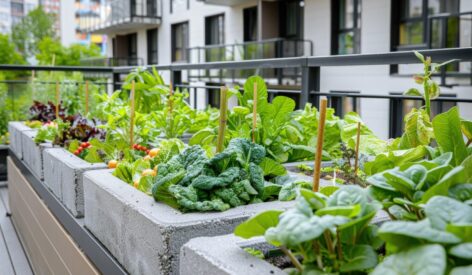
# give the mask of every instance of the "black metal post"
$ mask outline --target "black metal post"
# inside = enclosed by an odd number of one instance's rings
[[[111,74],[113,75],[113,87],[114,91],[121,89],[121,83],[120,85],[121,80],[120,73],[113,72],[115,73]]]
[[[305,65],[301,67],[302,73],[302,87],[299,104],[299,107],[302,108],[310,101],[310,94],[313,92],[320,92],[320,67],[309,67]],[[314,106],[318,107],[319,96],[315,96],[314,103],[313,101]]]

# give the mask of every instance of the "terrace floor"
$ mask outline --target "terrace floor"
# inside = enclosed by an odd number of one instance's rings
[[[17,234],[10,216],[6,215],[9,213],[8,190],[4,182],[0,182],[0,274],[5,275],[15,274],[24,275],[33,274],[33,273],[24,250]]]

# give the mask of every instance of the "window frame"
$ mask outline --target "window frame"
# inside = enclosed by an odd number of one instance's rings
[[[331,55],[339,55],[344,54],[339,52],[340,48],[339,41],[339,35],[344,33],[354,32],[354,41],[353,54],[357,54],[361,53],[361,40],[362,18],[362,0],[353,0],[354,4],[353,19],[353,26],[350,28],[340,28],[341,8],[341,0],[331,0],[331,27],[332,25],[331,34]],[[359,12],[359,5],[361,8]]]
[[[152,28],[154,29],[149,29],[146,31],[147,45],[147,64],[150,65],[158,64],[158,28]],[[155,54],[155,60],[150,60],[153,54]],[[152,49],[153,44],[152,40],[154,40],[155,44],[155,49]],[[155,34],[155,39],[153,37]]]
[[[171,58],[172,62],[188,62],[189,60],[188,47],[189,49],[189,30],[190,28],[189,21],[184,21],[177,23],[171,24]],[[183,37],[183,38],[182,53],[183,58],[178,60],[176,58],[176,40],[175,29],[178,27],[183,27],[186,26],[186,30],[185,37]]]

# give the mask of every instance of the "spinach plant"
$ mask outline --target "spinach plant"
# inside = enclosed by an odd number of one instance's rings
[[[296,270],[290,270],[298,274],[366,272],[376,266],[378,261],[377,249],[382,246],[382,241],[376,236],[377,226],[371,222],[377,212],[381,207],[379,203],[372,201],[365,190],[357,186],[342,186],[328,197],[321,193],[315,193],[310,190],[300,189],[300,194],[295,207],[284,212],[271,210],[263,212],[244,222],[235,229],[235,235],[245,238],[264,236],[267,241],[280,249],[291,261]]]

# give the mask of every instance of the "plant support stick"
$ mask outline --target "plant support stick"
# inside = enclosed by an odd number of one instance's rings
[[[86,80],[85,87],[85,115],[88,115],[89,109],[89,84],[88,80]]]
[[[60,94],[59,83],[60,82],[56,81],[56,102],[55,111],[56,119],[59,119],[59,112],[60,98]]]
[[[357,177],[358,166],[359,160],[359,148],[360,140],[361,124],[362,123],[358,122],[357,127],[357,137],[356,141],[355,156],[355,157],[354,176]]]
[[[258,96],[257,89],[257,82],[255,82],[253,88],[253,123],[252,140],[254,144],[255,142],[255,136],[257,125],[257,101]]]
[[[314,192],[318,192],[319,190],[320,175],[322,156],[323,141],[324,135],[324,130],[326,117],[327,99],[323,97],[320,102],[320,113],[318,130],[317,137],[317,143],[315,159],[314,167],[313,190]]]
[[[225,87],[221,87],[220,92],[220,117],[218,135],[217,145],[216,152],[218,153],[222,151],[223,149],[225,133],[226,125],[227,105],[227,88]]]
[[[134,129],[135,111],[135,81],[133,80],[132,82],[130,100],[131,100],[130,113],[130,145],[132,149],[134,142]]]

